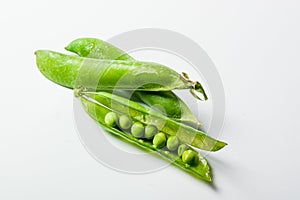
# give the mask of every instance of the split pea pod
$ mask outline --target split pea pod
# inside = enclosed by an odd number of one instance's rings
[[[184,76],[179,74],[166,66],[151,62],[115,60],[101,60],[68,55],[48,50],[39,50],[35,52],[38,68],[45,77],[58,84],[68,88],[73,88],[76,86],[81,86],[88,89],[97,91],[102,90],[122,90],[155,91],[169,91],[175,89],[189,89],[194,96],[198,98],[207,99],[206,95],[200,83],[191,81]]]
[[[219,141],[210,137],[203,132],[178,122],[174,121],[158,112],[152,110],[142,105],[135,102],[119,96],[110,93],[104,92],[89,92],[81,91],[76,95],[83,97],[87,99],[92,103],[101,105],[121,114],[130,116],[134,120],[142,123],[148,125],[153,125],[157,127],[159,131],[163,132],[170,136],[175,136],[179,139],[181,143],[188,144],[197,148],[208,151],[217,151],[221,149],[228,144],[224,143],[226,142]],[[92,116],[94,119],[98,120],[98,117]]]
[[[195,116],[189,108],[176,94],[171,91],[152,92],[146,91],[137,91],[132,94],[134,98],[138,99],[149,106],[161,112],[167,116],[175,120],[182,122],[191,124],[193,126],[197,127],[202,125]],[[134,60],[134,58],[129,55],[125,52],[114,46],[106,42],[99,39],[93,38],[79,38],[69,43],[65,49],[78,55],[84,57],[99,59],[122,60]]]
[[[118,136],[122,138],[126,141],[134,144],[149,152],[153,151],[158,153],[162,157],[167,160],[168,160],[174,165],[188,172],[197,177],[207,181],[211,181],[210,167],[204,157],[199,157],[197,164],[188,164],[182,159],[175,154],[157,147],[147,140],[142,140],[137,138],[133,135],[123,132],[116,128],[105,125],[105,117],[111,113],[117,111],[113,108],[116,106],[109,107],[100,103],[99,101],[95,101],[95,99],[91,99],[83,93],[78,92],[77,95],[81,100],[84,108],[90,116],[100,124],[106,131],[110,133]],[[121,116],[125,115],[120,112],[116,112]]]
[[[184,162],[181,157],[168,151],[155,147],[150,141],[137,138],[131,134],[126,133],[116,128],[109,126],[105,125],[105,116],[113,111],[112,108],[106,106],[100,103],[96,103],[92,101],[85,95],[79,94],[78,98],[79,97],[85,110],[93,119],[99,123],[104,130],[113,135],[120,137],[127,142],[135,145],[148,152],[156,152],[159,156],[168,161],[172,164],[189,173],[197,178],[210,182],[212,181],[210,169],[209,165],[205,158],[199,156],[199,160],[196,165],[190,165]]]

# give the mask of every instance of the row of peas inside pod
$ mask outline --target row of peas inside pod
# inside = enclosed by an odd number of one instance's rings
[[[129,134],[131,134],[135,137],[144,140],[152,141],[153,146],[158,149],[164,149],[170,152],[170,153],[178,155],[182,160],[185,163],[189,165],[196,165],[199,160],[199,153],[187,145],[185,144],[180,144],[179,139],[175,136],[170,136],[164,133],[159,131],[157,127],[153,125],[144,125],[143,123],[134,121],[128,116],[123,114],[119,115],[114,112],[110,112],[105,115],[104,121],[106,125],[112,127],[116,127],[121,130]]]

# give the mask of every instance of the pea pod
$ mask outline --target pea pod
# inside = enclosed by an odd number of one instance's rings
[[[101,60],[67,55],[52,51],[46,50],[38,50],[36,53],[36,59],[39,70],[43,73],[45,77],[58,84],[69,88],[73,88],[77,85],[81,85],[86,88],[99,91],[100,90],[129,90],[152,91],[169,91],[175,89],[190,89],[191,92],[195,97],[200,98],[207,99],[206,95],[200,83],[191,81],[184,76],[165,66],[156,63],[137,61],[111,60]]]
[[[137,91],[133,93],[133,97],[138,99],[149,106],[161,112],[167,116],[175,120],[186,123],[189,123],[195,127],[202,125],[195,116],[185,103],[175,94],[171,91],[151,92]],[[71,52],[75,53],[80,56],[85,57],[100,59],[125,60],[135,60],[130,55],[116,47],[106,42],[99,39],[93,38],[80,38],[71,42],[65,49]]]
[[[114,51],[114,46],[109,46],[102,51],[98,51],[99,55],[94,56],[113,54],[114,60],[99,60],[74,56],[70,56],[50,51],[41,50],[36,52],[37,58],[37,63],[40,70],[47,78],[65,87],[75,89],[75,95],[79,97],[87,113],[103,127],[107,132],[118,136],[128,142],[136,145],[144,150],[156,152],[160,156],[169,161],[176,166],[197,177],[207,181],[211,181],[210,167],[205,159],[199,156],[197,152],[190,147],[189,149],[183,148],[180,144],[189,144],[195,147],[210,151],[216,151],[224,147],[226,143],[214,139],[208,136],[204,133],[169,118],[161,113],[142,105],[138,103],[108,92],[92,92],[102,90],[108,91],[112,90],[143,91],[157,92],[158,96],[162,96],[160,92],[166,93],[173,89],[190,89],[193,95],[197,92],[201,93],[203,100],[207,98],[199,82],[191,82],[185,73],[181,76],[172,70],[164,66],[154,63],[136,61],[128,55],[122,55],[122,50]],[[83,55],[90,51],[89,49],[84,49]],[[152,100],[146,96],[146,100]],[[183,155],[177,157],[177,153]],[[78,86],[83,88],[77,89]]]
[[[84,108],[89,115],[101,125],[104,130],[111,134],[118,136],[127,142],[135,145],[148,152],[154,152],[164,159],[170,162],[174,165],[196,177],[206,181],[211,182],[212,181],[210,169],[209,165],[204,157],[199,157],[199,162],[195,165],[189,165],[183,162],[181,158],[176,155],[162,149],[155,147],[150,141],[144,140],[137,138],[130,134],[123,132],[116,128],[110,127],[105,125],[105,115],[113,110],[106,106],[99,103],[100,102],[96,103],[90,100],[87,96],[83,95],[78,96],[81,100],[81,101]]]
[[[69,51],[77,54],[80,56],[84,57],[101,59],[118,60],[129,60],[134,61],[134,58],[133,58],[129,55],[120,49],[104,41],[98,39],[92,38],[80,38],[71,42],[65,49]]]
[[[203,132],[195,129],[191,127],[177,122],[161,114],[133,101],[127,99],[110,93],[104,92],[90,92],[80,91],[77,95],[84,97],[94,103],[98,103],[100,105],[105,106],[123,115],[129,115],[132,119],[140,122],[147,125],[152,125],[156,126],[159,130],[171,136],[176,136],[182,143],[189,144],[197,148],[208,151],[217,151],[221,149],[228,144],[217,140],[210,137]]]
[[[202,123],[198,121],[194,114],[192,112],[189,108],[176,94],[171,91],[147,92],[138,91],[134,93],[134,97],[139,99],[142,102],[154,109],[179,122],[185,123],[197,128],[202,125]]]

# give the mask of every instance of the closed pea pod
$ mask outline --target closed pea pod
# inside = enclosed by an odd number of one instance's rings
[[[181,122],[189,123],[195,127],[201,126],[202,125],[195,116],[186,104],[175,94],[171,91],[151,92],[136,91],[133,93],[133,97],[138,99],[149,106],[161,112],[167,116]],[[65,49],[74,53],[78,54],[79,56],[100,59],[133,60],[135,59],[125,52],[110,44],[106,42],[99,39],[93,38],[80,38],[71,42]]]
[[[104,41],[94,38],[80,38],[71,42],[71,43],[64,48],[69,51],[77,54],[80,56],[84,57],[101,59],[122,60],[135,60],[131,56],[127,54],[123,51],[112,45]]]
[[[152,91],[169,91],[175,89],[190,89],[194,97],[207,99],[206,95],[200,83],[194,82],[179,74],[173,70],[165,66],[156,63],[136,61],[112,60],[102,60],[86,58],[68,55],[46,50],[39,50],[35,52],[37,64],[41,72],[45,77],[58,84],[69,88],[73,88],[77,85],[92,90],[129,90]],[[196,92],[201,96],[195,96]]]
[[[175,94],[171,91],[146,92],[142,91],[137,91],[135,92],[134,92],[133,96],[138,98],[139,100],[152,108],[173,119],[180,122],[188,124],[196,128],[203,125],[202,124],[202,123],[198,121],[194,114],[192,112],[186,104]]]

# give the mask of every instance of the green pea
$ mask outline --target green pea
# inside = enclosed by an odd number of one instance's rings
[[[178,154],[178,156],[181,157],[184,151],[188,150],[189,148],[189,146],[185,144],[181,144],[178,148],[178,152],[177,150]]]
[[[106,114],[105,117],[105,124],[111,127],[112,127],[116,126],[117,120],[118,122],[118,117],[116,113],[112,112],[110,112]]]
[[[191,165],[196,164],[198,159],[198,155],[195,151],[191,150],[187,150],[183,152],[182,157],[182,161],[187,164]]]
[[[173,151],[177,149],[179,145],[179,139],[175,136],[170,136],[167,141],[167,148],[171,151]]]
[[[147,125],[145,128],[145,138],[150,139],[152,139],[157,132],[158,132],[157,128],[153,125]]]
[[[160,132],[159,133],[155,135],[153,141],[153,145],[158,148],[161,148],[165,146],[166,141],[166,137],[164,133]]]
[[[143,136],[144,132],[144,126],[143,124],[139,122],[135,122],[132,126],[131,128],[131,132],[134,137],[141,138]]]
[[[131,127],[132,123],[131,119],[126,115],[121,115],[119,118],[119,124],[120,128],[125,129],[129,129]]]

